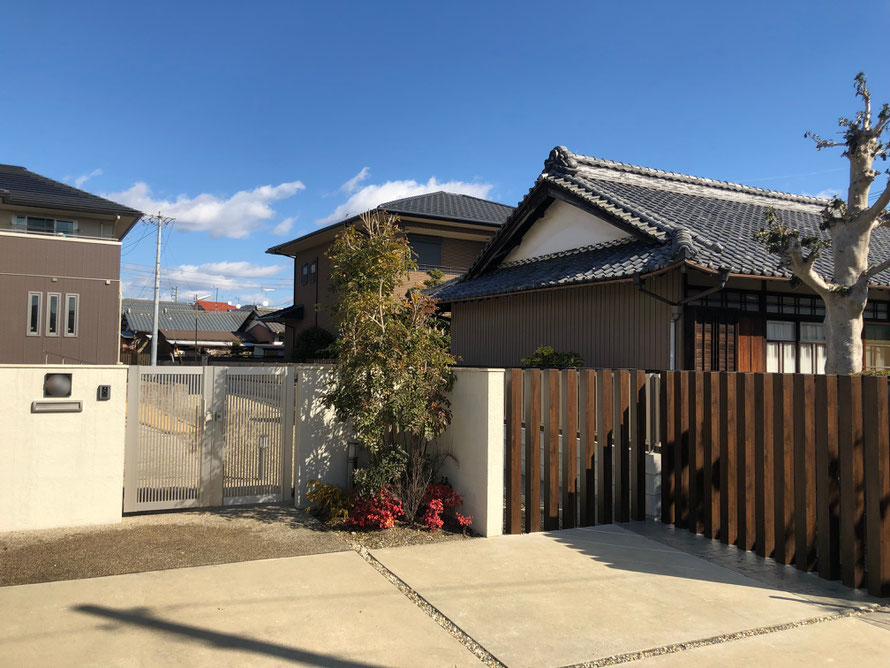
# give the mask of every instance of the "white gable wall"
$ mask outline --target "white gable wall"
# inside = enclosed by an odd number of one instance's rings
[[[632,236],[623,230],[566,202],[555,200],[525,234],[519,245],[510,252],[503,262],[512,262],[619,239],[628,238]]]

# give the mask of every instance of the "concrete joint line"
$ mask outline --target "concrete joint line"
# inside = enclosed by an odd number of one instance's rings
[[[656,656],[681,652],[697,648],[741,640],[752,637],[774,633],[800,627],[852,617],[856,617],[875,612],[890,612],[890,605],[882,605],[874,604],[855,609],[844,611],[840,613],[820,616],[797,621],[745,630],[716,636],[637,651],[565,666],[562,668],[597,668],[631,662]]]
[[[508,668],[505,664],[498,659],[433,605],[397,576],[377,559],[363,546],[355,546],[355,551],[368,563],[412,602],[452,636],[460,642],[483,663],[491,668]]]

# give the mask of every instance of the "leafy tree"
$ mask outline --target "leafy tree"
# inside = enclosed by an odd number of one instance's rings
[[[557,352],[552,346],[539,346],[530,357],[521,359],[521,362],[524,367],[557,369],[574,368],[582,367],[584,363],[583,359],[579,354],[572,352],[565,353]]]
[[[886,258],[875,265],[869,265],[869,249],[872,232],[879,227],[890,227],[890,182],[870,204],[870,189],[879,172],[872,168],[876,158],[887,160],[889,143],[882,138],[890,123],[890,105],[885,103],[877,114],[873,113],[871,97],[864,74],[858,73],[854,79],[856,96],[862,99],[863,108],[854,119],[841,117],[838,124],[842,129],[843,141],[827,140],[809,131],[804,135],[815,141],[817,150],[832,147],[845,147],[843,154],[850,162],[850,180],[846,201],[836,197],[823,209],[821,229],[828,234],[830,241],[816,235],[801,235],[800,231],[787,226],[775,210],[767,211],[765,228],[755,235],[771,252],[780,256],[796,278],[816,292],[825,302],[826,372],[841,374],[853,374],[862,370],[862,315],[867,301],[869,279],[890,268],[890,258]],[[833,266],[833,277],[829,279],[814,269],[814,262],[830,247]]]
[[[361,226],[346,227],[337,237],[329,252],[332,268],[331,289],[335,297],[333,312],[337,325],[335,381],[325,399],[340,420],[351,423],[358,439],[370,453],[371,466],[355,475],[364,495],[376,495],[385,484],[393,484],[396,492],[423,485],[416,476],[432,477],[436,463],[428,454],[428,441],[443,432],[452,418],[447,394],[454,382],[448,334],[437,321],[435,300],[417,291],[399,295],[416,263],[405,236],[397,229],[398,217],[378,210],[361,217]],[[412,520],[416,510],[402,497],[406,515]]]
[[[334,342],[336,337],[326,329],[319,327],[311,327],[301,332],[295,339],[293,355],[295,360],[300,361],[304,361],[312,359],[330,359],[332,355],[332,351],[331,347]]]
[[[443,282],[444,274],[439,268],[433,268],[427,271],[428,277],[423,283],[424,288],[430,288],[438,286]]]

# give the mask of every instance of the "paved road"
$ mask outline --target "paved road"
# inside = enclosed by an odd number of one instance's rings
[[[480,665],[464,643],[475,641],[508,666],[562,666],[617,657],[647,665],[878,665],[890,655],[890,612],[870,611],[878,601],[794,570],[658,525],[627,525],[379,550],[372,552],[384,573],[354,552],[347,552],[0,588],[0,665],[192,665],[421,666]],[[424,606],[425,599],[461,630],[462,641],[448,632]],[[408,585],[407,595],[392,582],[391,573]]]

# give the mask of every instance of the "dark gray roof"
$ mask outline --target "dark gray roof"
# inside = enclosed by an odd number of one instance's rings
[[[199,332],[235,332],[252,312],[245,311],[215,312],[198,311],[175,308],[161,308],[159,315],[159,329],[166,330],[195,330],[197,316],[197,328]],[[122,328],[133,331],[150,332],[152,328],[153,314],[152,310],[131,309],[123,311],[122,318],[124,322]]]
[[[513,211],[515,207],[462,194],[439,191],[437,192],[395,200],[381,204],[375,208],[393,213],[441,218],[453,220],[500,225],[504,223]]]
[[[773,207],[789,226],[807,234],[827,235],[819,229],[826,200],[684,175],[578,155],[559,147],[552,151],[537,182],[506,224],[501,228],[463,279],[437,291],[436,297],[449,301],[558,285],[628,278],[635,274],[651,272],[682,261],[705,268],[755,276],[790,278],[792,274],[752,236],[764,226],[766,209]],[[519,239],[514,231],[528,217],[531,200],[550,188],[586,205],[630,232],[632,239],[506,264],[502,260]],[[873,234],[870,250],[873,263],[890,255],[890,230],[878,229]],[[818,260],[815,267],[824,275],[832,275],[831,259],[826,255]],[[890,269],[873,278],[874,285],[890,285]]]
[[[32,172],[23,167],[8,165],[0,165],[0,198],[6,204],[60,209],[94,213],[141,217],[143,213],[133,209]]]
[[[127,309],[136,310],[147,310],[151,312],[153,308],[153,300],[145,299],[123,298],[121,304],[122,313],[126,313]],[[186,302],[159,301],[159,309],[165,309],[194,310],[194,305]]]

